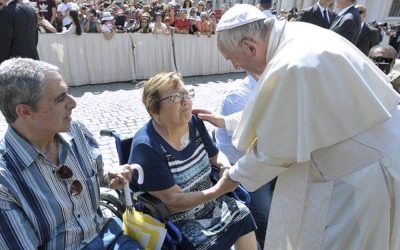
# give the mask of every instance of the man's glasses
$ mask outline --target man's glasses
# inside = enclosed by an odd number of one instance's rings
[[[369,57],[376,63],[386,63],[390,64],[392,63],[394,59],[392,58],[376,57]]]
[[[54,172],[57,178],[64,180],[68,180],[72,178],[73,177],[73,173],[71,169],[67,166],[65,165],[63,165],[60,167]],[[80,181],[78,180],[74,180],[71,185],[70,188],[70,193],[72,196],[76,196],[80,194],[82,192],[83,188],[83,187]]]
[[[361,10],[357,12],[359,12],[359,14],[364,14],[366,12]]]
[[[195,95],[194,89],[191,89],[186,92],[181,92],[175,93],[171,95],[162,98],[158,101],[160,102],[168,99],[169,100],[174,103],[177,103],[182,102],[183,98],[188,99],[186,100],[191,100]]]

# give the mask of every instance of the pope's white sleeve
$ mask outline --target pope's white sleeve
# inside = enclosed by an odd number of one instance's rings
[[[242,111],[231,114],[232,115],[226,116],[225,117],[224,119],[225,123],[225,128],[228,135],[228,136],[232,136],[239,123],[242,113]]]
[[[229,173],[232,180],[239,182],[243,185],[246,190],[252,192],[256,190],[273,179],[287,169],[294,161],[294,159],[276,159],[268,157],[257,151],[257,140],[249,149],[243,157],[231,168]]]

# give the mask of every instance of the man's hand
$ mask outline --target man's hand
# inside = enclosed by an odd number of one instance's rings
[[[196,115],[201,119],[209,122],[216,127],[221,128],[225,128],[225,123],[224,116],[214,114],[207,110],[201,109],[194,109],[193,108],[192,113]]]
[[[110,179],[109,187],[113,189],[117,189],[119,190],[124,188],[125,183],[130,182],[132,179],[132,175],[133,169],[130,165],[126,164],[115,168],[113,168],[108,171],[108,175]]]

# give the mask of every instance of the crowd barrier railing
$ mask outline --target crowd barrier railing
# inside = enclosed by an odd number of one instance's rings
[[[118,33],[110,40],[106,40],[102,34],[84,34],[80,36],[74,35],[48,34],[39,34],[38,50],[40,59],[58,66],[64,79],[70,86],[105,83],[147,79],[158,72],[169,71],[177,71],[184,76],[206,75],[236,72],[231,63],[220,54],[217,48],[215,35],[210,37],[176,34],[171,35],[157,34]]]

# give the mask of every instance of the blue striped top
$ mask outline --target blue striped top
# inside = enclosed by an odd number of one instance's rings
[[[72,122],[70,132],[57,134],[59,146],[59,166],[54,165],[42,154],[34,148],[13,129],[9,127],[0,145],[0,249],[80,249],[97,236],[104,224],[104,220],[99,207],[99,186],[98,171],[103,168],[101,157],[98,153],[98,146],[91,133],[81,124],[77,122]],[[68,166],[73,171],[73,178],[66,180],[62,180],[55,176],[55,171],[63,164]],[[71,183],[76,180],[80,180],[84,190],[77,196],[71,196],[69,192]]]

